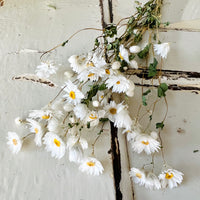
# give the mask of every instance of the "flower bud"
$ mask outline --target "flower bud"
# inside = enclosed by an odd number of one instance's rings
[[[115,61],[112,65],[112,69],[116,69],[115,70],[120,68],[121,67],[121,63],[119,61]]]
[[[94,107],[99,107],[99,101],[94,100],[92,103]]]
[[[139,53],[141,50],[142,49],[138,46],[131,46],[129,49],[131,53]]]

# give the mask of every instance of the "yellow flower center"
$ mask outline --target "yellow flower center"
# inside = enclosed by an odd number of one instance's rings
[[[101,98],[102,99],[105,97],[102,95]]]
[[[141,143],[145,145],[148,145],[150,143],[147,141],[142,141]]]
[[[92,114],[88,117],[93,120],[97,119],[97,116],[93,114]]]
[[[120,81],[117,81],[116,84],[120,84]]]
[[[89,75],[88,73],[88,77],[94,76],[94,73],[90,73]]]
[[[167,173],[166,174],[165,178],[168,179],[172,179],[174,175],[171,173],[172,174]]]
[[[117,109],[116,108],[112,108],[108,111],[110,111],[110,113],[114,115],[115,113],[116,115]]]
[[[87,62],[87,67],[92,66],[90,67],[94,67],[94,63],[93,62],[89,62],[88,64]]]
[[[140,173],[136,173],[136,177],[140,178],[141,179],[142,178],[142,174]]]
[[[90,167],[96,166],[95,165],[95,163],[91,161],[86,163],[88,164],[87,165]]]
[[[60,147],[60,143],[61,145],[60,141],[55,138],[54,140],[54,144],[55,143],[57,147]]]
[[[124,59],[120,52],[119,51],[119,56],[121,60],[125,60]]]
[[[35,128],[34,130],[36,134],[39,132],[38,128]]]
[[[76,97],[75,92],[74,91],[70,91],[69,96],[71,97],[69,98],[75,99]]]
[[[110,70],[109,69],[105,69],[106,74],[110,75]]]
[[[43,114],[42,119],[49,119],[51,117],[48,115],[44,115]]]
[[[12,140],[14,145],[16,146],[18,143],[16,139],[14,139]]]

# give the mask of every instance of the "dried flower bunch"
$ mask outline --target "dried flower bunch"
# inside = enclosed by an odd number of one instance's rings
[[[110,121],[113,122],[115,127],[122,129],[122,133],[127,134],[127,138],[131,145],[134,152],[139,154],[143,152],[149,155],[153,155],[162,150],[162,142],[160,133],[164,126],[165,117],[161,122],[156,123],[157,132],[149,130],[149,125],[152,121],[155,107],[158,100],[163,99],[167,107],[166,92],[168,88],[167,83],[161,83],[160,79],[163,60],[166,59],[170,48],[168,43],[161,43],[159,39],[159,31],[162,0],[150,0],[146,4],[142,5],[138,2],[136,14],[122,20],[117,24],[109,24],[102,30],[102,35],[96,38],[93,50],[84,55],[73,55],[68,59],[71,69],[63,73],[68,80],[63,84],[59,93],[50,103],[39,110],[31,110],[26,120],[18,118],[15,120],[17,124],[26,124],[31,133],[35,135],[34,140],[37,146],[45,146],[45,150],[50,153],[52,157],[59,159],[63,158],[68,150],[68,157],[70,162],[75,162],[79,167],[80,171],[85,172],[91,175],[99,175],[103,173],[104,169],[101,163],[96,157],[94,150],[95,142],[92,146],[92,155],[86,156],[84,152],[88,147],[88,141],[82,137],[82,132],[92,130],[92,134],[96,134],[98,139],[104,132],[104,125]],[[130,174],[133,178],[134,182],[144,186],[150,189],[173,188],[182,182],[182,173],[168,166],[164,160],[164,168],[160,175],[156,176],[152,171],[146,171],[143,169],[132,168]],[[138,69],[143,70],[147,70],[149,79],[159,79],[159,84],[157,90],[157,99],[148,109],[148,96],[152,89],[145,90],[142,86],[142,97],[137,116],[133,118],[130,117],[126,98],[134,96],[135,83],[126,74],[130,69],[136,74]],[[52,87],[57,85],[48,79],[58,71],[53,62],[44,61],[37,67],[34,75],[27,75],[15,77],[13,79],[24,79],[42,83]],[[8,145],[13,153],[18,153],[21,149],[23,142],[29,134],[21,139],[15,132],[8,132]],[[148,110],[153,110],[149,115],[149,119],[147,129],[140,126],[139,112],[142,108]],[[114,98],[112,94],[120,94],[124,99],[120,101]],[[143,39],[144,34],[149,34],[148,42]],[[58,46],[64,46],[70,41],[68,40]],[[50,53],[54,48],[44,53]],[[143,42],[147,42],[146,46]]]

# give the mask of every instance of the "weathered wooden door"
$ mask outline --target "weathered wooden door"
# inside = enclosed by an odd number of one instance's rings
[[[0,8],[0,23],[1,27],[0,34],[1,38],[0,47],[1,70],[0,77],[0,106],[1,110],[0,121],[0,153],[1,159],[0,172],[0,199],[5,200],[51,200],[55,199],[90,200],[94,199],[101,200],[113,200],[117,198],[121,199],[120,192],[125,200],[132,200],[134,195],[135,200],[158,199],[174,199],[178,198],[187,199],[191,198],[195,200],[199,200],[199,166],[200,162],[199,153],[193,150],[199,150],[199,125],[200,109],[198,105],[200,96],[195,93],[180,91],[170,91],[168,96],[169,112],[163,134],[165,156],[169,163],[183,171],[185,175],[183,184],[178,189],[162,191],[150,191],[132,184],[128,174],[130,166],[141,167],[144,162],[149,163],[149,159],[132,153],[131,148],[127,145],[125,137],[119,132],[117,137],[113,141],[111,146],[111,136],[110,131],[106,132],[96,145],[96,151],[105,168],[104,175],[93,177],[80,173],[76,166],[69,162],[64,158],[60,160],[53,159],[41,148],[36,149],[32,140],[26,140],[21,153],[16,156],[9,153],[6,143],[6,132],[14,129],[22,135],[25,134],[24,129],[16,126],[13,119],[18,116],[26,116],[28,110],[40,108],[55,96],[58,90],[22,82],[12,82],[12,77],[23,72],[32,73],[40,61],[39,57],[41,52],[50,48],[63,41],[71,34],[82,28],[89,27],[101,28],[102,20],[106,23],[114,22],[115,23],[124,17],[129,16],[135,11],[133,0],[101,0],[54,0],[50,1],[42,0],[7,0]],[[198,0],[165,0],[163,10],[163,20],[172,23],[188,20],[195,20],[193,21],[173,25],[182,31],[168,31],[159,35],[166,41],[171,43],[171,52],[163,67],[168,70],[193,71],[199,71],[199,49],[200,43],[199,32],[189,32],[200,28],[199,23],[196,19],[200,18],[200,4]],[[68,65],[67,58],[73,54],[80,54],[92,49],[94,38],[100,34],[94,31],[81,33],[65,47],[58,49],[51,54],[61,65],[59,73],[63,73]],[[140,100],[140,88],[137,87],[138,94],[130,100],[130,107],[133,115],[135,114]],[[116,159],[120,159],[121,171],[119,166],[113,166],[113,159],[109,149],[116,149]],[[174,80],[181,84],[189,86],[191,82],[185,84],[184,80]],[[156,161],[161,163],[160,156],[155,157]],[[160,164],[154,170],[159,173]],[[193,80],[195,84],[199,84],[198,80]],[[116,175],[113,170],[119,170]],[[91,141],[95,140],[95,136]]]

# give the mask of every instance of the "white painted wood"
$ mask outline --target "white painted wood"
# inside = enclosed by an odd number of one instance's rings
[[[168,116],[165,123],[165,127],[162,133],[162,137],[164,145],[164,154],[168,164],[181,171],[185,174],[183,184],[177,188],[172,190],[168,189],[160,191],[151,191],[137,185],[133,184],[135,200],[158,200],[181,199],[185,200],[190,199],[199,200],[199,188],[200,184],[199,177],[199,169],[200,161],[199,152],[193,154],[193,150],[199,150],[199,143],[200,139],[199,132],[199,120],[200,114],[199,106],[200,96],[195,94],[190,93],[167,91],[167,97],[169,108]],[[199,71],[199,50],[200,41],[199,39],[200,33],[178,32],[172,31],[160,34],[160,40],[163,41],[170,42],[171,50],[167,59],[164,63],[164,69],[168,69],[192,71]],[[190,24],[190,28],[198,27],[200,24],[195,22],[200,16],[200,4],[198,0],[181,0],[183,1],[175,0],[172,1],[164,0],[163,15],[163,22],[167,21],[179,27],[182,26],[187,28]],[[131,1],[127,0],[126,2],[122,1],[116,1],[114,14],[116,21],[124,17],[129,16],[133,13],[132,8],[134,7]],[[132,167],[141,167],[145,164],[151,163],[151,157],[144,155],[133,153],[129,145],[129,153],[130,163]],[[135,95],[133,98],[129,99],[130,110],[133,117],[136,115],[141,99],[141,88],[136,88]],[[152,125],[149,130],[155,130],[155,123],[161,121],[165,114],[166,108],[163,100],[157,106]],[[162,166],[161,154],[156,154],[154,171],[157,175],[160,173]],[[146,126],[145,121],[148,121],[148,116],[141,121],[141,125]],[[156,89],[155,91],[151,98],[156,97]],[[194,20],[194,24],[192,24],[190,20]],[[185,79],[181,81],[185,83]]]
[[[26,117],[28,113],[27,111],[33,109],[39,109],[50,101],[57,93],[59,89],[53,89],[28,82],[19,82],[11,80],[12,76],[24,73],[33,73],[36,66],[40,63],[38,51],[46,50],[64,41],[73,33],[81,28],[90,27],[101,27],[98,1],[88,0],[87,2],[83,0],[76,1],[68,0],[47,1],[45,0],[14,0],[10,1],[6,1],[4,6],[0,8],[0,24],[1,28],[0,35],[1,39],[0,46],[0,58],[1,62],[0,75],[0,109],[1,113],[0,118],[0,156],[1,160],[0,171],[0,200],[52,200],[57,199],[90,200],[94,199],[103,200],[115,200],[115,193],[113,179],[111,156],[107,153],[110,148],[110,135],[109,131],[105,132],[99,139],[95,148],[96,157],[101,160],[106,172],[102,176],[96,177],[89,176],[78,171],[78,166],[68,162],[67,155],[60,160],[55,160],[42,148],[36,148],[31,136],[24,144],[21,152],[16,156],[11,154],[8,149],[6,143],[6,139],[7,131],[16,131],[22,136],[28,133],[28,130],[18,127],[13,123],[16,116]],[[55,59],[57,63],[61,64],[59,72],[61,75],[69,65],[67,60],[70,55],[83,53],[92,48],[94,39],[99,34],[99,32],[85,32],[80,34],[65,47],[60,48],[47,57],[49,59]],[[92,143],[96,136],[92,135],[87,135]],[[64,83],[62,78],[59,84]]]

